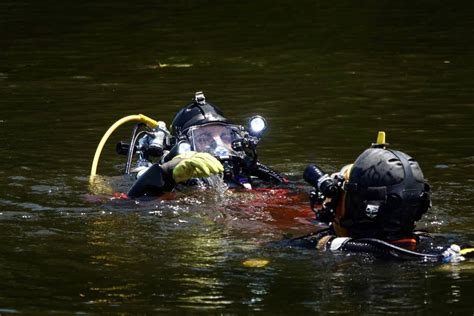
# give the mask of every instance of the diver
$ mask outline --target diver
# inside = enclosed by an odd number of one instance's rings
[[[303,175],[305,180],[314,187],[310,194],[311,209],[315,212],[316,221],[327,224],[327,228],[305,236],[292,239],[287,242],[290,246],[310,248],[327,251],[367,252],[405,259],[409,258],[440,262],[458,262],[473,254],[473,247],[463,247],[454,244],[446,247],[435,246],[434,237],[426,232],[415,229],[415,225],[431,207],[430,188],[417,161],[405,153],[387,148],[384,132],[379,132],[377,142],[360,154],[353,164],[344,166],[340,172],[330,175],[326,174],[316,165],[307,166]]]
[[[266,121],[260,116],[256,116],[250,119],[248,128],[231,123],[216,106],[206,101],[204,94],[200,92],[196,92],[194,100],[179,111],[174,117],[170,132],[162,121],[155,128],[143,130],[144,124],[139,122],[134,129],[130,143],[120,142],[117,146],[117,153],[128,156],[125,172],[134,175],[137,179],[125,197],[134,199],[144,196],[154,196],[174,190],[178,185],[193,186],[211,186],[214,175],[220,175],[228,187],[234,188],[251,189],[260,185],[287,183],[287,179],[282,175],[259,161],[257,155],[256,148],[266,127]],[[133,154],[137,153],[138,157],[135,168],[131,167]]]

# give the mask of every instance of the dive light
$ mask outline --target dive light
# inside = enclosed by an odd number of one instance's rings
[[[266,128],[266,123],[265,119],[261,116],[257,115],[250,118],[248,122],[248,126],[250,135],[254,136],[259,137],[262,135]]]

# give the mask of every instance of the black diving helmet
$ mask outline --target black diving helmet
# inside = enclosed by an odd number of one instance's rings
[[[408,155],[399,151],[386,149],[385,146],[374,146],[365,151],[359,156],[351,167],[348,179],[344,184],[345,196],[342,207],[336,216],[336,223],[348,231],[348,236],[356,238],[379,238],[387,240],[396,240],[412,236],[416,221],[420,220],[422,216],[431,206],[430,195],[430,188],[424,177],[418,162]]]
[[[223,163],[226,176],[234,177],[240,173],[241,169],[247,167],[256,161],[256,145],[259,141],[259,137],[265,128],[265,120],[259,116],[252,118],[249,122],[250,127],[248,132],[243,126],[232,124],[214,104],[207,102],[202,92],[196,92],[194,101],[179,111],[173,119],[171,127],[171,133],[178,149],[178,153],[189,150],[200,152],[206,152],[212,155],[218,159]],[[259,129],[259,134],[253,133],[252,123]]]
[[[191,150],[199,152],[206,152],[221,160],[228,159],[232,156],[243,158],[243,154],[236,151],[233,147],[233,142],[239,139],[242,131],[241,127],[231,123],[215,105],[206,101],[203,92],[196,92],[194,102],[186,106],[177,113],[172,122],[171,129],[171,133],[177,143],[181,145],[182,151]]]
[[[196,92],[193,102],[187,105],[176,114],[171,125],[171,135],[178,138],[190,128],[190,127],[202,125],[210,123],[214,123],[231,124],[231,122],[226,118],[218,107],[211,103],[207,102],[203,93],[201,92]]]

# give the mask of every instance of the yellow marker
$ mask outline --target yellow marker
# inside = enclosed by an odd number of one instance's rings
[[[379,145],[385,144],[386,143],[385,139],[386,139],[385,135],[386,136],[384,131],[379,131],[378,134],[376,144]]]
[[[242,262],[243,266],[253,268],[261,268],[266,266],[269,262],[269,260],[263,259],[249,259]]]

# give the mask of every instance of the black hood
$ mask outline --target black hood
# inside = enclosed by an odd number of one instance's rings
[[[357,158],[352,167],[349,178],[345,186],[347,193],[345,201],[345,212],[341,224],[349,230],[352,237],[369,237],[387,239],[397,239],[410,237],[414,229],[416,223],[430,206],[429,185],[425,182],[423,174],[417,161],[403,152],[378,148],[371,148],[366,150]]]

